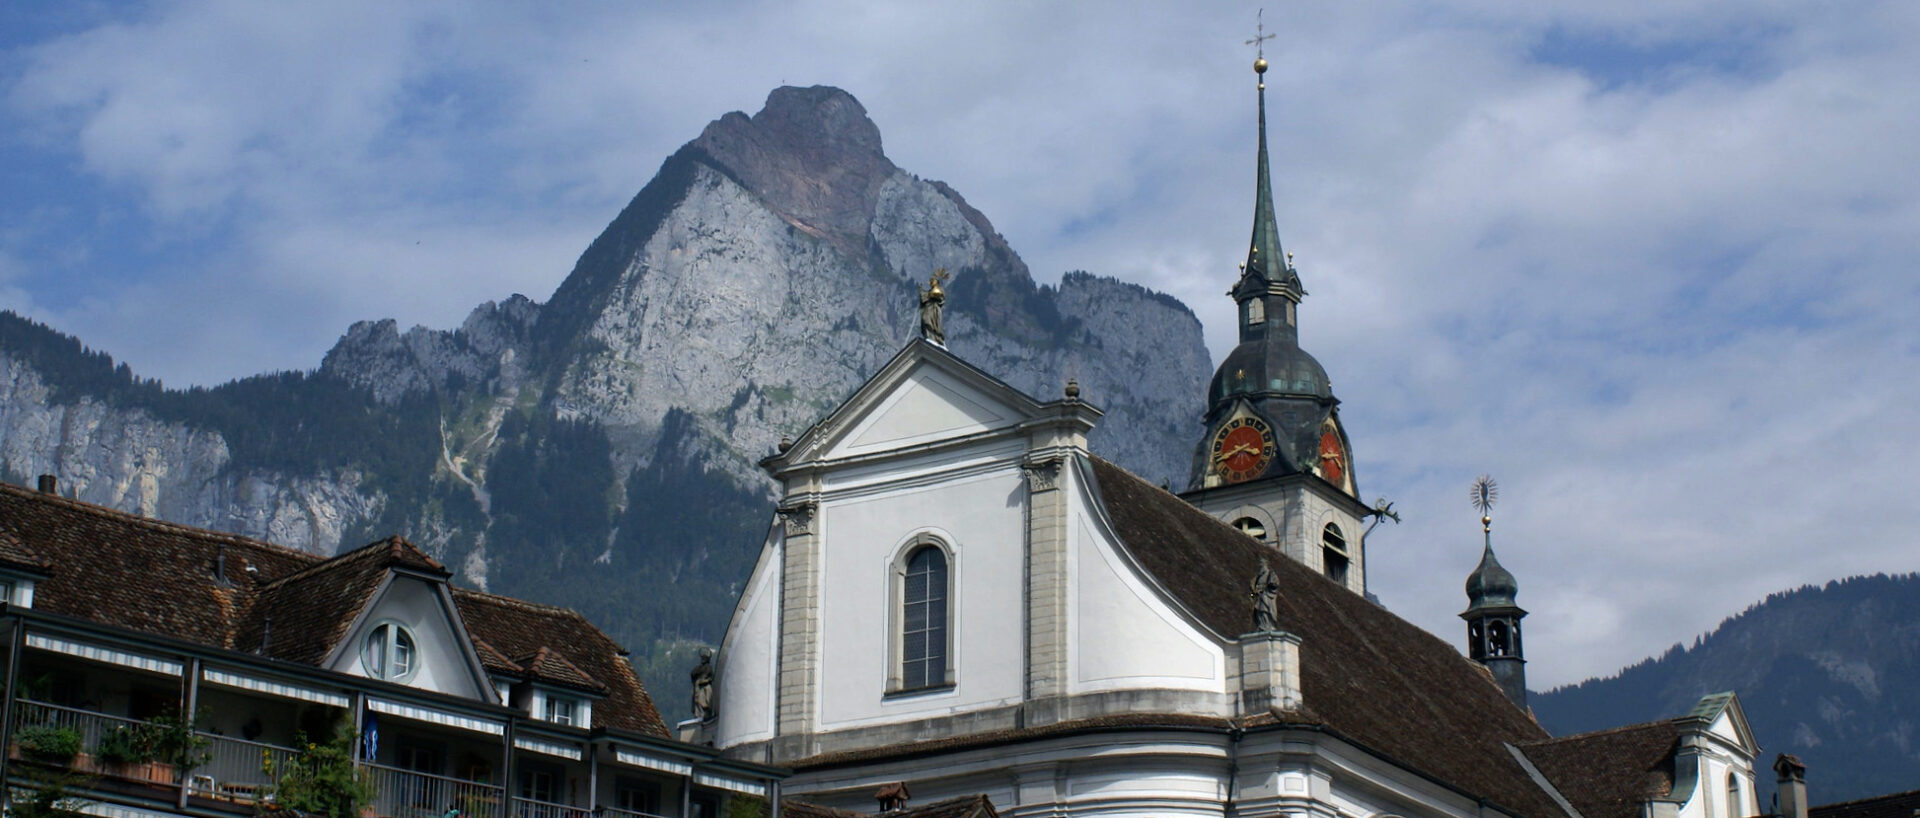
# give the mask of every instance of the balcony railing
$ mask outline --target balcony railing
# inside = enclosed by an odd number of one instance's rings
[[[188,785],[193,795],[246,804],[256,803],[274,787],[276,779],[266,771],[275,770],[275,775],[283,774],[302,753],[292,748],[199,732],[201,737],[209,740],[208,761],[190,771]]]
[[[603,806],[601,809],[607,818],[669,818],[669,816],[658,814]]]
[[[145,723],[139,720],[23,699],[16,699],[17,715],[14,732],[14,746],[7,751],[18,758],[22,753],[19,741],[22,728],[44,727],[70,731],[80,738],[79,751],[67,765],[75,772],[172,787],[180,783],[175,765],[158,762],[123,764],[109,763],[94,756],[94,750],[99,747],[102,737],[121,729],[136,729]]]
[[[513,809],[512,818],[592,818],[592,811],[584,808],[520,797],[513,797],[512,802]]]
[[[464,818],[503,818],[502,805],[504,792],[501,787],[448,777],[416,772],[375,764],[365,766],[376,793],[371,810],[385,818],[440,818],[448,809],[459,808]]]

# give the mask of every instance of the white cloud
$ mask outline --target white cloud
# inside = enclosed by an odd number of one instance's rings
[[[1269,102],[1281,232],[1307,280],[1302,337],[1331,372],[1355,441],[1364,490],[1397,499],[1409,522],[1377,531],[1369,568],[1389,605],[1445,636],[1458,634],[1459,582],[1479,555],[1465,483],[1489,470],[1507,485],[1494,542],[1522,583],[1535,685],[1606,672],[1689,637],[1769,591],[1855,572],[1917,569],[1907,463],[1920,453],[1915,407],[1920,102],[1911,93],[1920,10],[1908,4],[1644,2],[1567,6],[1493,0],[1273,8]],[[1251,9],[1130,1],[1089,10],[1058,4],[882,5],[821,1],[660,7],[165,3],[19,53],[6,86],[16,139],[129,197],[146,222],[127,231],[162,260],[72,300],[34,290],[44,276],[0,276],[0,295],[176,383],[312,364],[351,319],[380,317],[450,327],[476,303],[518,291],[544,299],[583,248],[673,149],[726,110],[755,110],[774,84],[837,84],[862,99],[903,168],[953,184],[1002,229],[1043,281],[1071,268],[1121,276],[1175,293],[1202,315],[1217,355],[1232,343],[1225,289],[1246,244],[1252,188]],[[0,258],[84,276],[114,261],[55,234],[59,221],[0,233]]]

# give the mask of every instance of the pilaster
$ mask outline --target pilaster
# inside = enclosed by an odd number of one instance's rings
[[[1023,467],[1028,489],[1027,574],[1027,700],[1036,701],[1067,694],[1068,655],[1067,501],[1063,485],[1068,477],[1065,459],[1057,454],[1029,460]],[[1030,712],[1029,723],[1053,721],[1051,713]]]
[[[812,732],[815,718],[819,677],[820,542],[817,502],[801,501],[782,505],[777,511],[784,527],[777,708],[777,734],[788,736]]]

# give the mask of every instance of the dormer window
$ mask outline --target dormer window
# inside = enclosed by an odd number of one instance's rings
[[[418,669],[417,644],[410,631],[400,623],[392,620],[378,623],[369,631],[362,653],[362,665],[369,677],[403,684],[410,680]]]
[[[574,699],[556,696],[548,696],[546,700],[544,719],[553,723],[570,726],[577,724],[577,704]]]

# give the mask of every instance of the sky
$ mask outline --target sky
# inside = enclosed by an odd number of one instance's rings
[[[1253,194],[1253,54],[1256,21],[1267,30],[1269,133],[1279,228],[1310,294],[1301,308],[1301,341],[1331,372],[1365,501],[1386,497],[1404,517],[1368,539],[1370,586],[1390,609],[1459,644],[1462,583],[1482,548],[1467,487],[1482,472],[1500,481],[1492,544],[1521,582],[1531,686],[1540,689],[1608,672],[1696,636],[1770,592],[1862,573],[1920,571],[1920,274],[1920,3],[1672,0],[1305,3],[870,3],[806,0],[675,3],[237,2],[0,3],[0,305],[46,322],[175,387],[313,366],[355,319],[454,327],[474,305],[518,292],[545,301],[587,244],[678,146],[726,111],[755,111],[776,85],[838,85],[864,103],[898,166],[952,185],[990,218],[1044,283],[1077,268],[1170,292],[1195,309],[1217,361],[1234,342],[1228,288],[1246,251]]]

